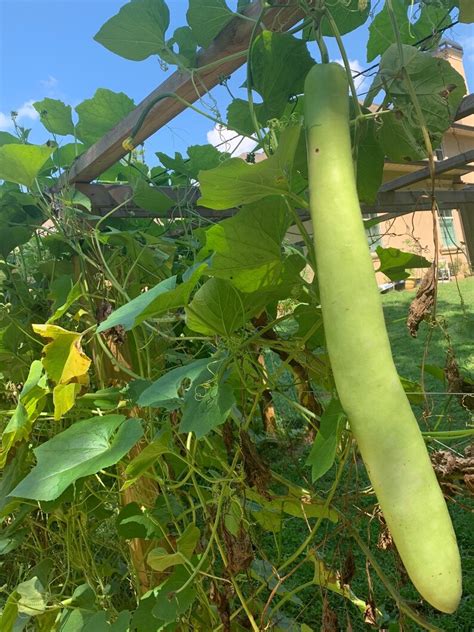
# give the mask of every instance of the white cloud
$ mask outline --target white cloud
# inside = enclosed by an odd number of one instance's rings
[[[235,153],[238,155],[247,153],[253,150],[256,144],[255,141],[237,134],[234,130],[230,130],[223,126],[217,125],[206,133],[208,142],[216,147],[222,152]]]
[[[17,118],[16,119],[17,123],[21,125],[25,123],[25,119],[29,119],[31,121],[39,119],[39,114],[32,105],[36,101],[33,99],[26,102],[16,110],[17,114]],[[0,111],[0,130],[6,131],[14,128],[10,113],[6,114]]]
[[[349,60],[349,65],[352,71],[353,75],[365,70],[365,68],[358,59]],[[360,76],[355,77],[354,82],[357,92],[361,91],[364,86],[363,85],[366,81],[367,78],[363,75],[358,75]],[[335,62],[343,66],[344,66],[343,59],[336,59]]]
[[[0,130],[2,131],[6,131],[13,128],[13,123],[10,116],[7,115],[2,112],[0,112]]]

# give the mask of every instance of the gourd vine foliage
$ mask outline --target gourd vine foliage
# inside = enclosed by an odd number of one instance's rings
[[[367,625],[397,630],[409,620],[420,629],[435,630],[440,616],[421,603],[411,584],[399,588],[403,574],[395,550],[376,551],[374,537],[389,546],[390,537],[357,455],[338,376],[334,380],[327,344],[335,329],[323,324],[318,271],[311,238],[299,212],[308,208],[308,163],[303,113],[311,96],[303,91],[307,75],[331,56],[342,59],[352,93],[349,104],[354,180],[360,202],[373,202],[382,180],[384,160],[406,161],[431,158],[466,92],[463,78],[443,59],[433,54],[445,29],[458,20],[473,20],[464,0],[387,0],[373,8],[369,0],[294,1],[303,18],[289,34],[255,28],[248,48],[246,81],[240,88],[224,78],[230,97],[225,116],[216,106],[203,112],[215,123],[255,141],[247,161],[208,144],[188,147],[186,155],[157,153],[159,163],[150,166],[139,148],[97,178],[98,182],[129,183],[136,204],[160,219],[119,218],[119,208],[101,217],[80,191],[55,186],[77,157],[134,108],[132,98],[103,88],[74,108],[49,98],[34,104],[47,133],[44,146],[29,144],[29,131],[15,124],[15,134],[0,133],[0,324],[1,418],[0,543],[4,589],[0,628],[71,631],[296,630],[337,629],[347,619],[355,630]],[[189,0],[187,24],[169,32],[170,10],[163,0],[131,0],[104,24],[94,39],[114,53],[135,62],[157,55],[161,63],[195,74],[197,47],[206,46],[232,20],[248,20],[245,0],[231,9],[224,0]],[[348,65],[343,35],[357,30],[367,41],[367,61],[378,59],[378,68],[359,96]],[[423,256],[378,246],[380,268],[392,281],[408,277],[407,269],[432,265]],[[200,205],[218,211],[236,207],[235,215],[218,222],[206,221],[195,209],[195,182],[200,186]],[[418,416],[425,399],[422,384],[398,375],[401,384]],[[446,441],[472,436],[472,428],[446,431],[426,427]],[[163,185],[177,188],[179,212],[168,213],[176,204],[159,187]],[[433,317],[429,325],[444,340],[445,327]],[[341,261],[351,255],[351,243],[339,245]],[[300,233],[295,245],[286,237],[295,225]],[[276,3],[262,3],[260,21]],[[431,367],[432,374],[444,376],[442,367]]]

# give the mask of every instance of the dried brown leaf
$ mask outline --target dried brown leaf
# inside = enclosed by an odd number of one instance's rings
[[[426,315],[430,313],[434,303],[436,292],[435,265],[433,264],[425,274],[415,297],[410,306],[407,319],[407,327],[412,337],[416,337],[419,326]]]

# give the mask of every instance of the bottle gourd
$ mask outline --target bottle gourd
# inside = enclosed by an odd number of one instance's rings
[[[364,228],[356,188],[350,141],[348,84],[345,71],[338,63],[316,64],[308,73],[305,84],[305,120],[308,160],[310,209],[313,226],[318,279],[328,352],[337,390],[384,516],[404,565],[413,583],[423,598],[438,610],[448,613],[455,611],[461,596],[461,563],[455,535],[445,501],[433,470],[421,432],[403,389],[393,361],[367,238]]]

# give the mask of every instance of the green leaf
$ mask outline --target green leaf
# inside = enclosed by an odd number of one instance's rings
[[[31,468],[30,457],[30,451],[26,443],[23,443],[15,449],[15,458],[10,459],[8,463],[4,466],[0,480],[0,520],[2,520],[14,509],[18,502],[10,499],[9,496],[12,490],[26,475]]]
[[[190,146],[187,150],[189,158],[185,160],[180,152],[176,152],[174,159],[161,152],[155,152],[163,166],[167,169],[172,170],[191,179],[196,179],[200,170],[212,169],[216,167],[229,157],[229,154],[220,152],[212,145],[208,144],[204,145],[196,145]]]
[[[132,502],[121,508],[116,520],[117,532],[120,537],[127,539],[137,538],[144,539],[151,539],[163,536],[163,532],[148,516],[139,506],[136,502]]]
[[[0,198],[0,232],[1,236],[0,245],[0,254],[5,258],[18,246],[29,241],[35,229],[40,226],[45,219],[45,215],[37,206],[33,205],[29,195],[21,193],[20,191],[4,191]],[[3,188],[8,183],[4,183]]]
[[[303,93],[305,77],[315,62],[311,57],[304,41],[296,38],[290,34],[267,31],[263,31],[255,40],[252,47],[251,62],[252,87],[260,94],[264,102],[265,119],[281,117],[290,96]]]
[[[40,360],[36,360],[32,362],[27,379],[22,389],[18,404],[10,420],[2,433],[2,444],[0,452],[0,467],[4,467],[10,450],[16,443],[28,439],[34,422],[41,412],[45,404],[47,394],[49,390],[47,384],[47,377],[44,373],[43,366]]]
[[[46,610],[46,602],[44,596],[44,588],[37,577],[30,578],[31,579],[21,583],[16,587],[16,591],[20,596],[18,603],[18,611],[29,616],[36,616],[42,613]]]
[[[396,162],[409,162],[423,159],[427,154],[420,128],[410,125],[410,123],[401,111],[396,110],[382,116],[376,128],[376,134],[385,155],[389,159]]]
[[[167,63],[180,65],[190,69],[195,66],[197,50],[197,42],[194,36],[192,29],[186,26],[176,28],[172,36],[166,43],[168,49],[163,49],[160,53],[161,58]],[[175,51],[174,46],[178,45],[178,52]]]
[[[461,75],[445,60],[420,51],[408,45],[402,45],[405,69],[411,81],[427,126],[431,134],[436,136],[445,132],[451,124],[460,103],[466,91],[465,83]],[[376,81],[378,85],[383,86],[392,102],[402,113],[413,129],[419,128],[421,123],[418,119],[408,87],[402,73],[402,63],[399,56],[397,45],[391,45],[383,55],[380,64],[379,77]]]
[[[210,362],[212,362],[212,358],[202,358],[181,367],[178,367],[166,373],[144,390],[139,397],[137,403],[141,407],[162,407],[171,410],[179,407],[182,402],[182,397],[179,393],[181,385],[184,380],[193,381],[201,372],[204,367]]]
[[[169,277],[146,292],[141,293],[134,299],[116,310],[104,321],[98,326],[97,334],[120,324],[126,330],[131,330],[147,319],[156,317],[170,310],[183,306],[188,302],[190,294],[208,264],[201,264],[196,268],[188,279],[176,286],[176,276]]]
[[[200,171],[199,178],[202,196],[198,201],[199,205],[214,209],[222,210],[259,200],[270,195],[277,195],[289,192],[291,188],[291,177],[293,162],[302,126],[298,124],[289,126],[282,132],[277,150],[273,156],[256,164],[250,164],[238,158],[231,158],[218,167],[207,171]]]
[[[414,46],[417,42],[430,35],[437,29],[452,23],[445,7],[428,4],[421,5],[417,21],[408,18],[408,14],[412,17],[414,6],[410,0],[392,0],[392,5],[396,20],[401,43]],[[384,53],[389,47],[397,41],[394,33],[387,1],[382,10],[375,17],[369,27],[369,38],[367,44],[367,61],[371,61],[376,57]]]
[[[18,614],[18,601],[20,596],[15,589],[8,597],[6,601],[3,606],[2,610],[0,614],[0,629],[4,632],[15,632],[15,624],[17,620]],[[26,623],[23,625],[23,628]]]
[[[190,560],[196,546],[200,537],[200,531],[194,524],[189,524],[177,541],[177,553],[171,553],[160,547],[155,548],[147,555],[147,562],[150,567],[160,572],[164,571],[173,566],[181,565]]]
[[[125,471],[126,479],[121,489],[126,489],[132,485],[150,468],[157,463],[158,458],[164,454],[175,454],[174,450],[164,441],[162,437],[153,441],[144,448],[138,455],[134,457],[128,465]]]
[[[366,22],[370,12],[371,6],[370,0],[331,0],[325,4],[326,10],[330,13],[336,24],[340,35],[343,35],[354,30]],[[321,21],[321,34],[325,36],[334,36],[334,32],[327,18],[323,17]]]
[[[403,280],[410,276],[406,269],[415,268],[428,268],[432,265],[428,260],[421,256],[413,253],[407,253],[393,247],[385,248],[378,246],[376,251],[380,261],[380,266],[377,271],[383,273],[393,281]]]
[[[48,501],[56,499],[73,483],[80,478],[94,474],[100,470],[114,465],[125,456],[144,434],[139,419],[133,418],[127,420],[123,415],[107,415],[100,417],[95,417],[77,422],[66,430],[57,435],[34,450],[37,460],[37,464],[12,492],[10,496],[37,500]]]
[[[220,374],[222,370],[222,363],[227,361],[225,359],[206,367],[193,382],[191,388],[187,391],[184,400],[183,414],[179,428],[180,432],[194,432],[198,439],[206,435],[212,430],[226,421],[235,402],[233,390],[229,384],[225,382],[225,376]]]
[[[56,148],[54,152],[42,168],[40,174],[40,175],[54,173],[61,169],[63,170],[71,166],[75,159],[86,149],[85,145],[79,142],[70,142]]]
[[[145,181],[140,179],[135,183],[134,188],[133,199],[138,206],[153,213],[160,215],[164,215],[171,208],[177,203],[166,195],[156,187],[148,185]]]
[[[54,151],[53,147],[33,145],[17,144],[4,144],[0,149],[0,179],[24,185],[31,188],[35,179],[42,167]]]
[[[227,109],[227,122],[226,127],[242,134],[252,135],[255,131],[254,126],[250,111],[250,106],[248,102],[239,98],[236,98],[232,100]],[[260,123],[261,127],[265,126],[267,120],[265,106],[263,103],[254,104],[254,111],[258,122]]]
[[[169,25],[169,10],[164,0],[133,0],[121,8],[118,14],[109,19],[93,38],[98,42],[111,51],[127,59],[137,61],[143,60],[153,54],[159,55],[161,51],[165,46],[165,32]]]
[[[53,315],[48,319],[47,323],[53,323],[65,314],[76,300],[82,296],[81,284],[79,280],[74,286],[71,277],[66,275],[63,275],[54,280],[50,287],[50,293],[48,297],[54,299],[54,303],[52,307]]]
[[[185,309],[187,326],[193,331],[211,336],[218,335],[228,337],[238,329],[244,326],[248,319],[251,310],[245,302],[242,294],[228,281],[216,278],[211,278],[204,283],[194,296],[191,302]]]
[[[359,200],[364,203],[371,204],[375,202],[378,191],[382,183],[383,177],[385,154],[378,137],[376,133],[377,127],[373,119],[368,120],[364,120],[359,127],[359,140],[357,148],[357,188]]]
[[[0,131],[0,146],[2,146],[8,144],[17,144],[19,143],[19,139],[15,136],[5,131]]]
[[[308,347],[313,348],[324,346],[325,340],[323,324],[321,307],[307,304],[299,304],[296,308],[293,313],[294,318],[298,324],[298,330],[297,335],[301,338],[305,338],[305,343]],[[313,329],[313,333],[307,338],[308,334]]]
[[[206,231],[206,244],[199,256],[206,257],[213,253],[209,273],[216,277],[229,280],[238,289],[243,292],[252,292],[277,283],[282,271],[283,263],[282,242],[289,225],[287,208],[282,197],[268,197],[261,201],[243,207],[235,216],[216,224]]]
[[[288,495],[279,495],[271,494],[269,499],[264,497],[253,489],[246,488],[245,493],[248,508],[256,522],[262,526],[265,530],[269,530],[275,533],[281,531],[286,514],[306,521],[310,518],[317,518],[322,517],[336,523],[338,519],[337,513],[332,509],[325,507],[325,502],[321,499],[316,497],[312,497],[308,490],[304,490],[294,485],[294,489],[290,488]]]
[[[471,0],[459,0],[459,21],[462,23],[474,23],[474,6]]]
[[[76,133],[78,138],[86,144],[93,144],[111,129],[136,107],[134,103],[124,92],[117,93],[107,89],[99,88],[96,92],[93,98],[85,100],[75,108],[79,117],[79,121],[76,127]],[[139,0],[135,0],[130,4],[134,4]]]
[[[338,399],[332,399],[330,403],[327,405],[321,418],[320,425],[310,453],[305,464],[312,467],[312,481],[314,482],[323,476],[332,466],[335,459],[337,446],[346,418],[345,414]]]
[[[227,6],[224,0],[189,0],[189,7],[186,15],[188,24],[191,28],[195,39],[200,46],[207,47],[225,26],[234,16]]]
[[[72,110],[71,106],[65,104],[59,100],[46,98],[41,101],[33,102],[33,106],[40,115],[41,122],[48,131],[54,134],[60,135],[64,135],[74,134],[74,125],[72,119]]]
[[[196,591],[194,586],[194,582],[190,582],[187,587],[183,590],[178,591],[190,577],[189,571],[184,566],[178,566],[167,580],[155,589],[156,600],[152,612],[153,616],[165,623],[177,621],[179,616],[187,611],[193,602],[196,596]]]

